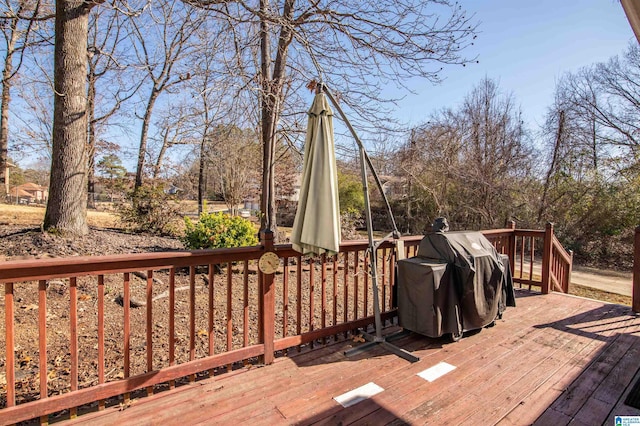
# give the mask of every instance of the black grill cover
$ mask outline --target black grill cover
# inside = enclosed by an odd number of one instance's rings
[[[459,300],[452,282],[452,265],[438,260],[414,257],[398,261],[398,307],[399,325],[406,329],[431,337],[438,337],[444,334],[451,333],[459,334],[463,330],[459,309]]]
[[[465,330],[471,330],[483,327],[491,323],[508,306],[515,306],[512,281],[508,263],[508,257],[499,255],[491,243],[479,232],[437,232],[428,234],[421,240],[416,258],[398,261],[398,308],[401,326],[413,331],[435,337],[445,333],[454,332],[461,326]],[[448,273],[441,273],[438,264],[446,264],[449,269]],[[433,323],[433,328],[427,333],[424,323]],[[422,306],[422,312],[416,307]],[[422,314],[426,318],[419,318]]]

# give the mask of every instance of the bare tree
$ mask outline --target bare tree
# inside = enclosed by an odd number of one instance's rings
[[[609,174],[619,172],[628,167],[633,167],[640,152],[640,89],[637,82],[640,78],[640,48],[635,41],[621,57],[616,56],[605,62],[583,68],[576,72],[565,74],[556,87],[556,98],[560,98],[574,128],[573,135],[573,153],[579,146],[581,155],[588,156],[592,172]]]
[[[457,188],[459,182],[455,172],[460,166],[462,144],[464,143],[463,134],[454,110],[445,110],[432,117],[430,121],[411,130],[406,144],[398,149],[393,163],[396,168],[394,174],[402,177],[401,186],[397,191],[401,194],[402,206],[402,213],[398,214],[399,223],[407,233],[422,232],[437,216],[445,216],[453,220],[461,203]]]
[[[103,133],[109,122],[121,108],[123,104],[133,96],[142,83],[142,79],[137,82],[133,79],[128,79],[124,74],[130,68],[126,62],[126,34],[123,28],[123,18],[127,17],[117,9],[109,7],[101,7],[92,9],[89,20],[88,46],[87,50],[88,62],[87,87],[88,132],[87,145],[88,169],[88,207],[94,207],[95,177],[95,168],[96,156],[100,154],[100,148],[99,135]]]
[[[15,143],[9,150],[18,151],[26,157],[34,157],[40,160],[46,160],[49,164],[51,163],[53,124],[53,105],[52,86],[48,82],[34,81],[31,74],[29,77],[24,76],[20,85],[16,87],[18,95],[22,101],[14,115],[16,130],[12,137]]]
[[[462,122],[465,142],[462,147],[463,168],[458,171],[461,178],[470,184],[465,187],[469,200],[473,200],[470,206],[476,212],[475,226],[501,226],[516,212],[505,211],[499,207],[513,205],[509,200],[512,196],[514,178],[525,178],[529,169],[531,151],[526,144],[522,115],[512,96],[501,94],[495,81],[485,78],[479,83],[465,99],[462,110],[458,116]]]
[[[142,185],[144,169],[147,153],[147,148],[149,129],[155,105],[159,97],[163,92],[170,91],[191,78],[191,73],[189,69],[184,67],[184,59],[195,52],[196,43],[192,43],[192,35],[204,22],[204,14],[193,9],[185,8],[179,0],[163,0],[153,2],[138,19],[131,20],[133,34],[135,41],[133,46],[141,68],[145,70],[145,78],[150,85],[142,118],[135,185],[136,189]]]
[[[2,73],[2,91],[0,103],[0,184],[3,184],[5,190],[2,195],[9,192],[9,182],[5,182],[4,171],[8,157],[9,109],[11,98],[11,89],[13,82],[23,63],[23,56],[29,44],[41,42],[39,38],[33,36],[33,29],[37,22],[52,18],[51,7],[47,2],[19,0],[17,1],[4,1],[0,7],[0,30],[4,44],[4,59]]]
[[[454,227],[477,229],[489,227],[503,226],[506,220],[523,215],[527,205],[525,185],[529,181],[532,158],[532,150],[529,144],[520,111],[511,95],[501,93],[495,81],[485,78],[466,96],[462,106],[458,110],[448,109],[436,114],[423,126],[415,130],[407,146],[401,153],[400,163],[404,173],[410,177],[412,193],[408,194],[409,201],[420,204],[424,214],[447,216]],[[424,218],[422,222],[414,221],[412,228],[425,225]],[[433,220],[433,216],[425,219]]]
[[[553,218],[557,223],[558,234],[575,250],[578,257],[607,257],[625,245],[624,241],[638,221],[638,186],[640,171],[638,166],[640,121],[640,90],[636,84],[640,75],[640,50],[634,42],[624,54],[564,75],[557,84],[554,104],[550,110],[543,134],[547,142],[550,161],[543,187],[543,194],[538,217]]]
[[[256,132],[244,131],[236,127],[219,126],[209,135],[213,140],[208,156],[217,185],[230,212],[235,216],[238,212],[238,205],[244,200],[251,191],[250,183],[257,178],[260,161],[260,147]]]
[[[86,150],[87,132],[86,84],[87,66],[87,36],[89,16],[92,7],[98,5],[100,1],[68,0],[56,0],[54,72],[54,116],[50,194],[44,218],[44,228],[73,235],[85,235],[88,231],[86,216],[87,180],[87,154]]]
[[[158,130],[158,137],[160,146],[152,172],[153,179],[159,178],[165,165],[165,158],[169,149],[176,145],[193,144],[192,129],[190,123],[193,117],[187,112],[188,109],[182,104],[177,105],[174,103],[170,109],[164,112],[159,122],[156,126]]]
[[[326,4],[318,2],[297,3],[293,0],[270,1],[262,0],[250,2],[225,0],[184,0],[191,4],[211,9],[234,22],[239,46],[253,46],[259,41],[259,67],[253,71],[258,88],[252,88],[259,93],[261,136],[263,155],[263,168],[261,208],[263,213],[262,229],[276,229],[274,161],[280,120],[293,111],[302,112],[298,96],[284,96],[287,92],[293,95],[313,78],[320,78],[341,94],[342,101],[352,107],[356,114],[364,114],[371,120],[381,110],[372,106],[382,99],[380,92],[385,85],[392,83],[404,87],[404,80],[410,77],[419,77],[434,81],[438,80],[441,67],[433,64],[463,64],[468,61],[461,57],[461,52],[473,36],[474,27],[459,6],[446,1],[374,0],[337,0]],[[244,49],[238,49],[241,55],[248,52]]]
[[[236,138],[231,126],[224,126],[224,122],[231,122],[235,121],[240,124],[244,121],[242,117],[244,109],[240,105],[242,99],[235,96],[233,87],[234,75],[224,60],[225,48],[227,40],[225,36],[225,27],[210,20],[195,36],[200,46],[198,58],[192,64],[193,75],[189,84],[192,94],[192,98],[196,100],[191,111],[194,139],[198,141],[198,155],[199,159],[198,174],[198,212],[202,214],[206,188],[207,169],[210,164],[229,161],[235,165],[234,157],[238,150],[231,143],[222,144],[229,149],[229,159],[224,156],[217,156],[220,152],[215,145],[230,138]],[[224,183],[220,186],[223,192],[230,193],[229,198],[235,198],[236,188],[231,189],[234,184],[228,185]],[[217,170],[223,170],[224,166],[220,166]],[[245,166],[240,166],[240,170],[245,170]],[[212,157],[213,152],[216,156]]]
[[[547,207],[549,190],[552,182],[552,176],[557,172],[563,143],[566,134],[565,125],[566,119],[565,121],[566,114],[564,110],[560,109],[557,112],[557,127],[555,130],[555,136],[553,140],[553,146],[551,150],[551,160],[549,164],[543,184],[543,189],[538,210],[537,221],[540,222]],[[552,114],[551,121],[555,118],[556,114]]]

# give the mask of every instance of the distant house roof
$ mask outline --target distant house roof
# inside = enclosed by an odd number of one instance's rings
[[[11,187],[9,194],[13,197],[22,197],[33,198],[34,196],[33,194],[22,189],[18,187],[13,187],[12,189]]]
[[[33,198],[39,201],[48,198],[48,188],[34,183],[29,182],[24,184],[12,187],[9,191],[9,195],[16,197],[24,197]]]
[[[44,191],[49,189],[45,187],[37,184],[35,183],[29,182],[18,186],[16,187],[23,189],[27,191]]]

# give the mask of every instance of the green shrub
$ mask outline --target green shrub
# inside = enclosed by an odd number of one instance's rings
[[[116,206],[118,216],[123,223],[131,229],[135,231],[148,232],[161,235],[174,234],[176,230],[175,222],[179,217],[179,211],[174,197],[165,193],[162,185],[144,185],[128,193],[125,201]]]
[[[190,249],[201,249],[226,248],[257,245],[259,241],[253,224],[248,220],[238,216],[231,216],[225,213],[203,213],[199,216],[199,220],[195,222],[186,216],[185,221],[185,235],[182,240],[186,247]]]
[[[364,212],[364,194],[362,182],[358,175],[338,172],[338,185],[340,205],[340,213],[352,215],[358,212]]]

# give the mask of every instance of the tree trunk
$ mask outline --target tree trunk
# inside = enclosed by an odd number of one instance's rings
[[[87,109],[88,121],[87,153],[88,163],[88,183],[87,188],[88,192],[87,205],[88,208],[95,208],[95,163],[96,141],[95,103],[96,92],[95,87],[96,82],[95,81],[94,73],[90,72],[88,80]]]
[[[559,110],[558,126],[552,156],[552,161],[547,172],[544,183],[542,197],[541,199],[537,217],[537,221],[539,224],[542,219],[543,214],[546,210],[547,198],[552,176],[556,171],[557,164],[561,146],[564,136],[565,114],[564,110]]]
[[[199,156],[200,156],[199,163],[198,188],[198,215],[202,214],[204,206],[204,201],[206,189],[206,168],[207,164],[206,157],[206,147],[207,139],[210,137],[209,132],[210,125],[209,112],[209,107],[206,96],[205,91],[203,91],[201,97],[202,95],[204,114],[204,121],[205,125],[203,130]],[[205,87],[207,86],[208,78],[205,78]]]
[[[171,146],[172,142],[169,136],[169,129],[165,129],[165,132],[163,138],[163,142],[157,158],[156,163],[153,169],[153,180],[157,179],[160,175],[161,167],[162,169],[163,160],[167,150]]]
[[[198,215],[201,215],[203,211],[203,204],[205,192],[206,176],[205,146],[207,137],[206,133],[202,138],[200,146],[200,152],[198,180]]]
[[[8,149],[9,111],[11,80],[13,71],[13,53],[18,36],[17,25],[18,19],[13,19],[11,23],[11,37],[8,43],[3,73],[2,74],[2,89],[0,109],[1,110],[0,119],[0,182],[4,187],[4,192],[1,197],[5,197],[9,192],[10,183],[6,177],[7,175],[5,171],[8,161]]]
[[[88,233],[86,204],[87,196],[87,154],[86,150],[87,136],[86,86],[87,64],[87,40],[88,20],[90,8],[84,0],[56,0],[55,34],[54,79],[55,90],[51,176],[50,181],[50,193],[44,220],[44,228],[72,235],[83,235]]]
[[[135,189],[137,189],[141,187],[143,183],[143,172],[147,147],[148,132],[152,113],[155,102],[160,92],[155,89],[155,86],[150,96],[143,120],[138,157],[138,161],[136,170]]]
[[[285,23],[281,25],[273,73],[271,75],[271,47],[269,37],[269,26],[265,19],[261,20],[261,60],[262,82],[262,99],[261,103],[262,119],[263,165],[262,198],[261,202],[262,214],[261,229],[274,231],[277,240],[275,173],[276,128],[280,113],[280,105],[282,98],[283,83],[285,75],[288,51],[293,35],[293,25],[290,25],[293,18],[294,0],[287,0],[284,5],[282,19]],[[260,11],[268,10],[268,0],[260,0]]]
[[[1,101],[0,134],[0,181],[3,187],[3,192],[2,196],[5,197],[9,192],[9,181],[5,177],[6,175],[5,170],[8,166],[8,131],[9,113],[10,91],[10,82],[7,77],[11,74],[11,57],[8,53],[5,63],[5,68],[3,73]]]
[[[260,26],[262,90],[261,97],[261,136],[263,149],[261,209],[262,214],[261,221],[261,230],[272,230],[275,226],[275,218],[273,194],[271,191],[273,178],[273,169],[272,165],[273,151],[273,140],[272,136],[274,125],[273,120],[274,104],[272,96],[271,73],[271,47],[269,36],[269,25],[267,21],[262,18]],[[261,12],[267,11],[269,4],[269,0],[260,0],[260,8]]]

